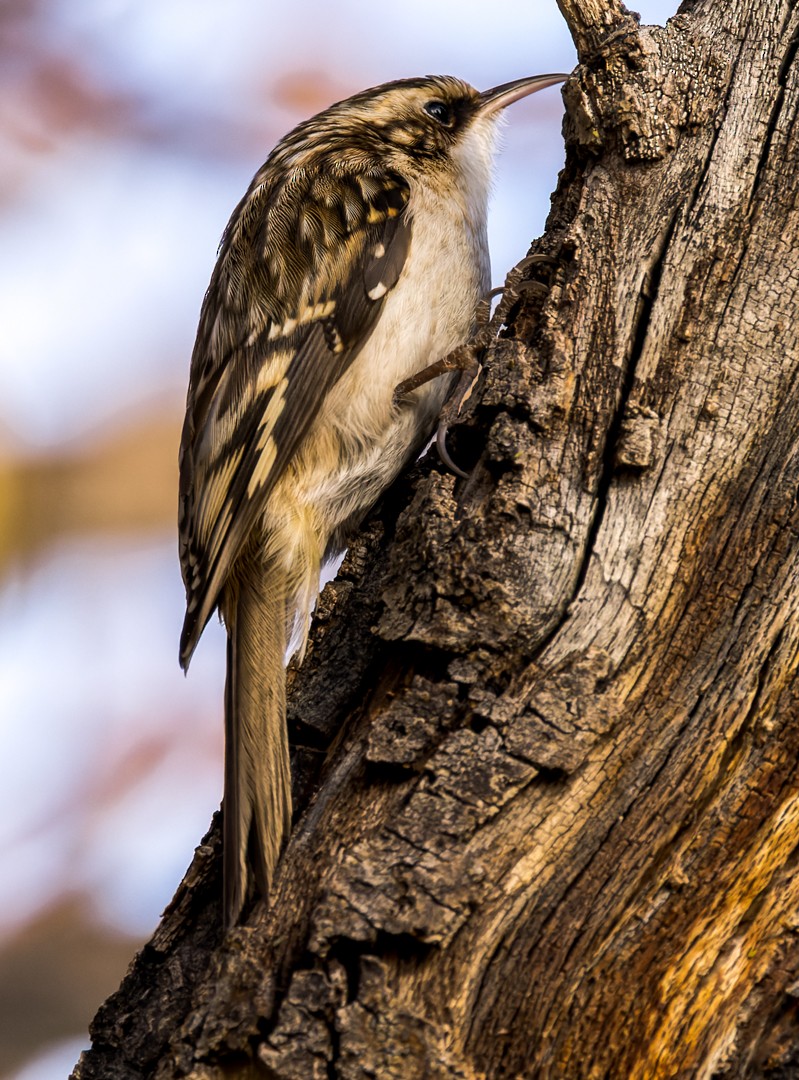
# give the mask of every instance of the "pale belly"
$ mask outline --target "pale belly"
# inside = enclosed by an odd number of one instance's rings
[[[398,284],[387,296],[375,328],[363,348],[330,394],[295,458],[269,498],[263,519],[264,555],[281,563],[287,572],[301,618],[314,606],[320,563],[331,547],[341,546],[346,527],[356,524],[431,436],[450,387],[452,376],[437,377],[414,391],[409,402],[395,404],[394,395],[398,384],[463,344],[473,332],[476,304],[488,290],[490,279],[485,236],[457,230],[439,206],[437,212],[415,215],[411,252]]]

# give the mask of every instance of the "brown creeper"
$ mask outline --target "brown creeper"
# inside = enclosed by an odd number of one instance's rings
[[[323,560],[344,547],[348,533],[430,436],[451,380],[429,380],[399,403],[394,388],[469,338],[478,301],[490,286],[486,215],[497,119],[507,104],[567,78],[558,74],[518,80],[481,93],[452,76],[410,79],[379,86],[334,105],[296,128],[277,145],[230,218],[203,306],[193,355],[180,455],[180,559],[188,599],[179,657],[185,670],[213,609],[219,608],[228,636],[225,700],[224,921],[233,926],[245,900],[249,863],[261,894],[267,895],[292,813],[285,713],[284,656],[293,629],[303,651]]]

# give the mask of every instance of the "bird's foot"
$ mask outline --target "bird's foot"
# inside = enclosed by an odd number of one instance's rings
[[[435,378],[457,371],[459,375],[448,396],[441,413],[436,436],[436,444],[441,459],[450,470],[464,479],[469,476],[452,461],[446,446],[446,436],[449,424],[457,418],[463,405],[471,393],[482,369],[479,358],[485,345],[474,340],[455,349],[444,357],[399,383],[394,392],[394,401],[396,405],[408,400],[413,391]]]
[[[435,378],[456,371],[460,373],[452,388],[442,409],[436,434],[436,446],[441,459],[448,469],[461,478],[468,479],[469,474],[456,465],[448,451],[446,441],[449,426],[457,420],[463,406],[470,396],[482,371],[481,358],[486,349],[498,335],[512,305],[523,292],[539,292],[544,295],[550,290],[543,283],[525,278],[526,272],[534,265],[556,266],[558,261],[555,257],[536,253],[523,259],[508,273],[505,285],[494,288],[478,302],[475,316],[476,328],[471,340],[397,385],[394,392],[394,401],[396,405],[408,402],[413,391]],[[492,300],[498,296],[503,297],[492,318],[491,312]]]

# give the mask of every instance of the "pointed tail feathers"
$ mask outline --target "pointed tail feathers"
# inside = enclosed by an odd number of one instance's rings
[[[238,574],[235,584],[228,587],[223,605],[228,634],[227,671],[225,698],[225,754],[223,906],[226,929],[236,924],[247,893],[248,867],[252,868],[258,889],[264,897],[269,894],[274,870],[291,823],[291,786],[286,722],[284,657],[287,645],[285,588],[276,587],[275,574],[265,574],[261,572]]]

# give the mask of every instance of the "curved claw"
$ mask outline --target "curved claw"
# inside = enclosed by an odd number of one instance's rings
[[[469,479],[469,474],[456,465],[450,455],[446,445],[446,438],[448,431],[448,427],[447,423],[443,422],[439,424],[436,435],[436,444],[437,450],[442,461],[449,470],[458,476],[464,479]]]
[[[506,287],[500,286],[492,289],[481,298],[477,305],[476,312],[476,322],[478,330],[488,327],[491,319],[491,306],[494,298],[504,293]]]
[[[541,295],[548,295],[550,290],[548,286],[540,282],[532,280],[526,280],[519,283],[515,287],[515,292],[520,293],[526,292],[529,293],[538,293]]]
[[[527,269],[531,266],[538,264],[548,264],[554,266],[558,264],[558,258],[550,254],[538,253],[527,256],[521,260],[514,269],[523,270]]]

